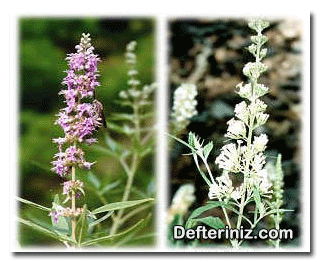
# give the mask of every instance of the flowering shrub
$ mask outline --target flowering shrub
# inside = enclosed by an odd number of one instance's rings
[[[103,105],[96,98],[95,88],[99,86],[98,77],[98,63],[100,59],[94,52],[89,34],[83,34],[79,45],[75,47],[77,52],[67,56],[69,68],[62,83],[67,87],[58,93],[64,96],[66,107],[60,110],[55,124],[60,125],[64,133],[64,137],[54,138],[53,142],[57,144],[59,152],[54,155],[52,171],[56,173],[64,180],[61,194],[55,195],[51,209],[18,197],[20,202],[47,212],[52,222],[51,228],[46,224],[19,218],[19,222],[61,242],[68,247],[80,247],[104,244],[118,245],[133,238],[137,231],[148,225],[150,215],[139,220],[135,224],[128,226],[123,225],[128,219],[134,217],[142,211],[152,208],[153,197],[143,197],[133,200],[129,200],[133,182],[142,159],[152,153],[154,127],[144,119],[152,119],[153,115],[150,105],[155,85],[145,86],[140,90],[140,82],[135,78],[138,72],[136,68],[135,42],[130,43],[127,48],[127,61],[130,66],[128,74],[130,78],[128,83],[131,88],[127,91],[121,91],[119,96],[123,98],[123,105],[132,107],[132,114],[119,113],[108,119],[108,129],[119,134],[127,134],[132,142],[131,147],[126,148],[112,138],[109,134],[105,134],[107,144],[101,149],[119,161],[127,175],[127,183],[123,193],[122,201],[109,203],[105,198],[104,193],[115,185],[106,185],[101,193],[99,178],[95,177],[91,169],[95,162],[86,161],[85,152],[86,145],[96,144],[98,140],[92,136],[97,130],[107,126],[104,114]],[[90,211],[84,197],[86,189],[99,196],[102,206]],[[77,172],[81,169],[88,170],[86,182],[94,180],[96,188],[92,189],[91,185],[84,182],[77,177]],[[120,126],[113,121],[119,121],[124,122],[128,120],[132,123]],[[102,224],[108,220],[109,227],[104,230]],[[101,150],[100,146],[96,145],[96,150]],[[64,200],[59,201],[62,194]],[[100,217],[101,213],[107,213]]]
[[[281,155],[279,155],[275,170],[274,180],[272,181],[265,167],[266,159],[264,152],[267,146],[268,138],[266,134],[255,135],[255,131],[267,122],[269,115],[265,113],[267,106],[260,98],[269,92],[267,87],[258,82],[260,75],[266,71],[267,67],[261,62],[267,53],[267,49],[263,47],[268,38],[261,33],[268,26],[268,22],[259,20],[249,22],[249,27],[258,34],[251,37],[252,43],[248,49],[255,58],[255,62],[248,62],[243,69],[243,73],[248,79],[248,83],[241,83],[236,86],[236,93],[245,100],[237,104],[234,109],[235,117],[227,122],[227,131],[225,135],[228,139],[227,144],[223,146],[215,162],[222,171],[222,175],[217,177],[213,175],[208,163],[208,157],[213,148],[213,143],[204,144],[196,134],[190,132],[188,143],[172,135],[172,137],[190,148],[198,170],[208,186],[208,196],[210,200],[206,205],[193,211],[186,222],[185,227],[190,228],[202,223],[214,229],[227,227],[237,229],[244,228],[255,229],[260,221],[266,217],[272,217],[275,226],[278,230],[284,210],[281,209],[282,199],[283,174],[281,168]],[[222,209],[224,221],[217,217],[205,216],[205,212],[218,207]],[[244,239],[230,239],[230,244],[237,249],[242,243]],[[246,207],[254,203],[254,209],[252,217],[244,213]],[[236,186],[231,176],[235,176],[242,182]],[[275,246],[279,247],[280,240],[272,241]],[[203,162],[206,172],[204,172],[199,160]],[[176,244],[181,244],[181,241],[172,241]]]

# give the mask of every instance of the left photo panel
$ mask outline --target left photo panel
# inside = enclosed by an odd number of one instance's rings
[[[18,91],[18,169],[15,201],[17,207],[16,242],[20,250],[52,250],[57,248],[61,251],[79,248],[83,251],[96,248],[100,251],[136,247],[143,250],[156,247],[156,211],[157,185],[155,169],[156,121],[156,101],[155,21],[151,18],[101,18],[19,17],[17,21],[19,84]]]

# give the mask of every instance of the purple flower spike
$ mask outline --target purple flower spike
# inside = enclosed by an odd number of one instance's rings
[[[90,138],[93,134],[101,125],[101,120],[95,107],[90,103],[81,102],[83,98],[93,98],[95,91],[95,87],[99,85],[97,71],[97,66],[100,59],[93,53],[94,49],[90,42],[89,34],[83,34],[80,44],[75,47],[77,52],[67,56],[69,68],[66,72],[67,74],[62,83],[68,88],[63,90],[58,93],[63,95],[65,99],[66,107],[60,110],[58,117],[55,123],[61,126],[65,134],[64,138],[53,139],[53,142],[58,143],[59,153],[54,156],[56,160],[52,161],[53,166],[52,170],[61,176],[66,176],[70,174],[72,167],[85,168],[89,169],[93,163],[87,162],[84,157],[84,153],[79,146],[84,142],[91,144],[97,141],[95,138]]]

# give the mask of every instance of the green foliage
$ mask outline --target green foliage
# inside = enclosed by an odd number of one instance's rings
[[[138,222],[128,229],[118,234],[109,234],[102,237],[100,233],[96,234],[91,234],[90,227],[94,227],[112,215],[115,210],[127,207],[133,207],[136,205],[150,201],[153,199],[145,199],[147,200],[133,201],[129,201],[126,203],[116,203],[104,206],[102,209],[91,212],[88,211],[86,205],[84,205],[82,213],[78,219],[75,234],[76,232],[76,241],[70,237],[71,232],[70,219],[62,216],[56,221],[52,220],[52,226],[34,218],[30,219],[18,218],[17,221],[22,224],[40,233],[50,237],[63,243],[69,245],[75,244],[80,247],[94,245],[103,243],[106,244],[111,244],[115,246],[120,245],[127,241],[132,239],[133,237],[141,228],[146,227],[150,219],[150,214],[144,219],[139,220]],[[24,199],[18,198],[17,200],[25,204],[47,212],[52,210]],[[106,211],[110,211],[105,216],[100,219],[90,222],[91,215]],[[53,206],[53,210],[59,203],[59,198],[56,194]]]
[[[96,208],[93,212],[92,210],[92,214],[96,214],[113,210],[117,210],[126,208],[135,206],[136,205],[147,202],[152,201],[154,200],[152,199],[143,199],[141,200],[129,201],[113,203],[102,206],[97,209]]]
[[[82,243],[82,246],[89,246],[103,243],[108,245],[113,244],[113,246],[119,245],[125,238],[125,237],[130,236],[130,237],[134,234],[136,234],[141,228],[145,227],[147,223],[150,218],[150,214],[146,219],[142,219],[133,226],[127,230],[121,233],[114,235],[109,235],[96,238],[94,238],[85,242]]]
[[[75,18],[67,19],[38,17],[40,18],[24,17],[19,20],[20,32],[19,54],[20,70],[20,93],[19,137],[20,197],[21,206],[20,213],[20,245],[32,245],[36,242],[41,245],[53,244],[55,240],[73,245],[76,243],[69,240],[71,219],[59,217],[58,222],[50,221],[48,214],[52,209],[44,206],[51,206],[52,195],[61,191],[61,183],[66,179],[57,177],[50,169],[53,155],[57,153],[56,145],[52,143],[52,137],[62,137],[62,129],[54,124],[58,111],[63,105],[58,93],[62,87],[61,82],[66,75],[67,63],[65,59],[67,53],[75,52],[75,46],[79,41],[82,33],[90,33],[96,52],[101,58],[99,65],[99,81],[101,85],[97,90],[96,97],[104,104],[106,117],[120,110],[120,105],[114,102],[118,96],[119,91],[128,88],[127,67],[125,63],[125,45],[134,39],[140,44],[137,53],[141,84],[152,83],[154,76],[154,49],[153,22],[149,19],[119,19]],[[123,205],[117,207],[117,201],[121,201],[124,188],[128,177],[118,159],[127,157],[128,145],[117,141],[119,134],[106,134],[112,127],[107,130],[102,130],[97,133],[99,144],[84,148],[87,160],[96,163],[90,171],[77,170],[77,177],[83,181],[85,194],[78,203],[87,203],[87,207],[94,210],[102,206],[107,213],[97,217],[87,209],[78,217],[76,235],[77,245],[101,236],[102,226],[107,228],[111,226],[115,211],[126,208],[128,212],[123,214],[127,224],[119,229],[119,236],[126,236],[126,230],[131,237],[125,241],[132,242],[140,225],[145,226],[146,240],[152,238],[153,226],[151,219],[143,219],[150,211],[152,204],[151,198],[155,194],[152,190],[153,179],[150,172],[152,163],[136,169],[135,180],[131,188],[130,199],[141,199],[128,201]],[[131,111],[124,108],[121,114],[109,118],[114,124],[129,120]],[[106,231],[112,241],[102,241],[98,244],[116,243],[114,235]],[[143,158],[151,154],[149,141],[148,148],[139,153]],[[145,112],[141,116],[141,121],[147,121],[154,116]],[[54,199],[54,205],[59,204],[59,196]],[[42,235],[45,231],[52,238],[46,238]],[[142,238],[133,242],[146,241]],[[66,197],[60,194],[62,200]]]
[[[222,222],[220,218],[216,217],[208,216],[210,217],[206,217],[195,219],[193,219],[193,222],[199,224],[197,223],[202,223],[214,229],[221,229],[225,228],[225,226],[223,222]]]
[[[67,241],[71,243],[75,243],[72,238],[65,235],[44,227],[42,226],[32,222],[21,218],[18,218],[18,222],[19,222],[27,226],[31,227],[31,228],[44,234],[62,242]]]
[[[24,199],[17,197],[17,200],[23,203],[28,204],[33,207],[37,208],[44,211],[50,212],[51,210],[51,209],[40,205]]]
[[[268,67],[260,61],[267,55],[267,49],[261,47],[267,42],[268,38],[261,34],[263,30],[269,26],[268,22],[258,20],[249,22],[249,27],[257,32],[257,35],[251,37],[252,44],[248,47],[248,51],[254,55],[255,61],[247,63],[243,69],[243,74],[249,78],[247,85],[239,84],[237,93],[245,100],[235,106],[235,117],[227,122],[228,126],[225,137],[231,138],[221,150],[220,154],[214,161],[223,172],[221,176],[212,175],[208,160],[213,147],[212,141],[205,145],[196,134],[189,132],[188,137],[188,143],[174,136],[170,136],[190,149],[198,170],[202,177],[209,187],[208,197],[219,201],[210,201],[193,211],[188,217],[185,227],[189,229],[200,223],[216,229],[227,227],[239,230],[241,227],[253,230],[259,228],[258,224],[264,219],[269,220],[276,229],[280,228],[281,217],[283,211],[279,209],[282,204],[283,184],[283,177],[281,167],[281,156],[278,156],[274,174],[266,169],[266,157],[264,153],[268,139],[266,134],[255,135],[255,129],[265,124],[269,116],[265,112],[267,105],[259,98],[267,93],[269,89],[258,81],[260,75],[266,71]],[[231,246],[238,249],[244,240],[238,239],[230,240]],[[274,246],[279,247],[279,241],[273,241]],[[212,213],[218,213],[220,217],[213,217]],[[175,224],[181,224],[181,221],[174,220]],[[274,176],[272,185],[270,180]],[[169,228],[172,229],[172,223]]]
[[[212,225],[217,226],[220,222],[224,225],[222,221],[217,218],[214,218],[214,221],[210,219],[205,219],[204,221],[202,216],[202,218],[197,218],[207,211],[212,210],[212,209],[220,206],[224,204],[223,203],[216,201],[210,201],[212,202],[208,202],[205,206],[198,207],[200,208],[195,209],[189,217],[186,223],[186,228],[190,228],[195,226],[196,224],[201,222],[206,223],[210,223],[211,220],[212,224]]]

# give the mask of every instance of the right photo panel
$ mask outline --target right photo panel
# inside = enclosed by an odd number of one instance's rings
[[[302,201],[307,192],[303,192],[303,165],[309,162],[303,156],[302,136],[303,96],[304,91],[303,80],[303,23],[299,19],[285,18],[260,19],[224,18],[206,19],[186,18],[169,19],[169,52],[170,74],[168,80],[168,86],[170,90],[169,143],[170,169],[168,188],[170,195],[167,211],[168,246],[185,248],[230,249],[264,248],[268,249],[295,248],[303,244],[301,225],[304,212]]]

